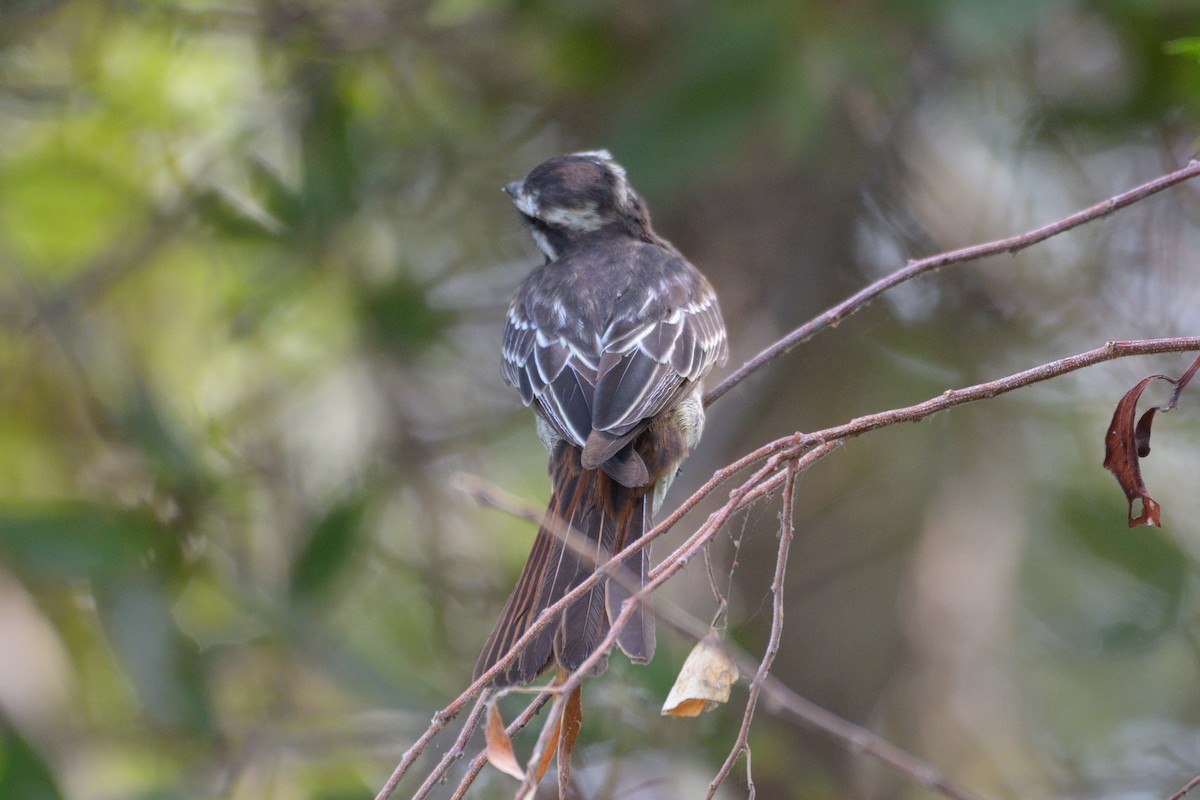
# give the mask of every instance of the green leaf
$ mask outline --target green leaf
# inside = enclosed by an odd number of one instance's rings
[[[62,795],[57,787],[48,765],[4,718],[0,716],[0,797],[27,800],[61,800]]]
[[[0,559],[23,578],[34,581],[115,580],[149,567],[162,571],[175,567],[180,559],[177,544],[160,526],[145,514],[130,513],[99,505],[78,503],[19,511],[10,510],[0,513]]]
[[[681,183],[737,145],[754,126],[778,88],[781,69],[788,51],[787,39],[776,18],[759,8],[738,6],[691,17],[670,58],[669,80],[652,102],[638,103],[611,131],[612,150],[636,179],[638,188],[647,196],[676,190]]]
[[[180,630],[171,611],[172,598],[164,583],[150,576],[143,575],[100,585],[95,593],[97,609],[111,647],[136,693],[142,715],[155,727],[209,735],[214,731],[212,705],[201,655],[196,644]]]
[[[372,289],[362,299],[364,322],[373,338],[402,360],[408,360],[421,353],[442,337],[446,329],[453,321],[453,315],[448,311],[432,307],[427,300],[425,289],[408,278],[401,277],[384,286]]]
[[[1163,48],[1164,52],[1169,55],[1179,55],[1191,57],[1200,61],[1200,37],[1186,37],[1169,41],[1163,44]]]
[[[116,418],[137,443],[141,451],[148,456],[158,479],[169,491],[178,492],[201,487],[205,481],[202,471],[196,460],[196,449],[166,412],[159,394],[146,378],[136,375],[130,382],[130,397],[128,402],[117,410]]]
[[[1178,546],[1156,529],[1127,530],[1120,502],[1086,493],[1064,499],[1054,522],[1032,542],[1024,577],[1023,602],[1060,640],[1089,652],[1128,652],[1149,649],[1176,628],[1187,592],[1188,561]]]
[[[350,115],[344,98],[339,92],[336,77],[317,68],[306,78],[312,81],[313,89],[301,129],[303,181],[301,191],[307,233],[320,238],[346,218],[356,206],[355,188],[358,178],[349,140]]]
[[[305,603],[316,602],[327,596],[337,578],[357,551],[363,537],[364,529],[362,522],[366,504],[362,495],[335,506],[316,524],[308,541],[292,563],[290,590],[293,601]]]

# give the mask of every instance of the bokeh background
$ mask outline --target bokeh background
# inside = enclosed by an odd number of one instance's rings
[[[543,504],[546,463],[529,415],[499,379],[498,341],[507,298],[537,258],[499,188],[548,156],[575,149],[610,147],[655,212],[656,226],[709,275],[722,297],[737,366],[775,338],[908,258],[1011,234],[1067,214],[1186,162],[1200,128],[1200,10],[1193,0],[983,0],[627,3],[458,0],[9,0],[0,6],[0,798],[356,798],[372,796],[433,714],[458,694],[526,554],[533,527],[475,503],[453,487],[461,471]],[[1162,530],[1126,530],[1124,496],[1101,466],[1103,434],[1116,399],[1145,373],[1182,373],[1190,356],[1121,361],[853,442],[800,479],[784,641],[774,672],[800,693],[936,764],[961,785],[997,798],[1165,798],[1200,769],[1200,394],[1159,420],[1145,476],[1165,511]],[[1200,185],[1186,185],[1023,253],[955,268],[904,287],[762,371],[710,409],[708,437],[673,489],[676,502],[720,466],[774,436],[823,427],[1120,339],[1200,332]],[[657,710],[690,644],[664,632],[654,664],[634,669],[620,659],[588,689],[576,771],[582,797],[698,797],[730,748],[746,695],[694,722],[660,718]],[[750,739],[758,798],[918,798],[929,794],[762,707]],[[758,653],[769,629],[777,505],[739,514],[709,554],[729,600],[727,636]],[[718,609],[699,561],[666,594],[704,620]],[[511,797],[512,780],[487,771],[470,796]],[[722,796],[747,796],[743,763]]]

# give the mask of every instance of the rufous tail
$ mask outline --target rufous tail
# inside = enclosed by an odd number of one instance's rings
[[[550,468],[553,489],[549,506],[526,563],[474,670],[477,678],[501,660],[544,610],[581,584],[615,553],[641,537],[651,526],[653,486],[625,487],[600,469],[582,469],[580,449],[560,440],[551,455]],[[596,583],[524,647],[517,658],[491,681],[497,687],[529,682],[554,662],[567,671],[575,671],[597,647],[625,602],[645,581],[648,558],[645,550],[624,561],[624,569]],[[644,663],[651,659],[655,646],[653,619],[639,606],[616,640],[619,647],[635,662]],[[594,671],[604,670],[607,660],[601,660]]]

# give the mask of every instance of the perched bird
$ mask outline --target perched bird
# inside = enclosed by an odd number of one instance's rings
[[[504,186],[546,260],[525,279],[508,309],[503,339],[503,377],[536,413],[539,436],[550,453],[551,500],[528,559],[474,670],[477,678],[502,659],[540,613],[593,574],[596,567],[651,529],[653,516],[679,466],[698,441],[704,424],[700,381],[727,356],[726,331],[711,283],[668,242],[653,231],[646,205],[606,150],[553,157],[533,169],[525,179]],[[629,559],[624,573],[600,582],[574,602],[491,681],[497,687],[530,681],[554,662],[572,672],[593,652],[628,598],[645,580],[648,558],[645,550]],[[631,660],[646,664],[655,648],[653,619],[639,607],[616,641]]]

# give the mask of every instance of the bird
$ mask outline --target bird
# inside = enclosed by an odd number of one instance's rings
[[[715,291],[707,278],[652,227],[645,200],[631,187],[625,171],[606,149],[556,156],[537,165],[524,179],[503,186],[545,260],[527,275],[508,307],[502,341],[502,376],[535,413],[538,435],[550,455],[551,498],[526,562],[475,667],[476,680],[504,658],[541,612],[590,577],[601,564],[653,528],[653,518],[681,464],[698,443],[703,430],[702,380],[728,356],[727,334]],[[522,648],[518,656],[489,681],[494,689],[529,682],[553,665],[572,673],[597,649],[623,605],[647,580],[648,558],[646,548],[625,561],[625,569],[600,580]],[[635,663],[648,663],[656,649],[653,617],[639,603],[615,644]],[[591,673],[599,674],[608,667],[605,653]]]

